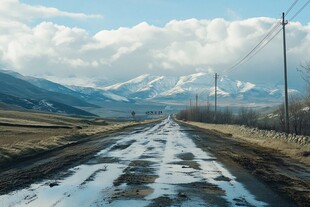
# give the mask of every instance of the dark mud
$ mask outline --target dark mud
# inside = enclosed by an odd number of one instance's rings
[[[197,138],[193,140],[197,146],[199,146],[205,151],[211,152],[217,159],[223,163],[232,171],[239,172],[236,168],[240,167],[247,170],[248,172],[256,177],[286,200],[286,206],[300,206],[304,207],[309,206],[310,194],[310,166],[306,166],[281,154],[277,151],[271,150],[240,140],[234,138],[229,135],[209,130],[191,127],[190,127],[189,133],[197,134]],[[255,188],[251,187],[251,184],[246,181],[242,181],[255,192]],[[242,205],[243,200],[238,200],[237,203]],[[227,180],[223,177],[219,177],[218,180]],[[188,128],[187,125],[181,124],[181,125]],[[190,131],[193,128],[194,128],[194,131]]]

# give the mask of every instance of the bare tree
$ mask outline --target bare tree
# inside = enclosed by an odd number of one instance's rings
[[[292,129],[295,134],[301,134],[302,132],[304,119],[305,118],[304,113],[304,111],[305,105],[302,97],[295,96],[291,96],[290,99],[291,101],[289,109],[290,114],[289,114],[291,126]]]
[[[237,123],[240,124],[254,127],[257,126],[258,119],[259,115],[255,110],[248,108],[242,107],[239,111],[237,118]]]
[[[308,95],[307,93],[308,97],[306,98],[310,99],[310,61],[308,62],[303,63],[305,64],[301,64],[301,68],[296,69],[300,72],[301,76],[306,83],[307,85]]]
[[[301,68],[296,69],[300,72],[301,76],[307,85],[307,94],[305,100],[303,101],[303,105],[304,105],[300,113],[300,116],[303,116],[303,119],[301,123],[302,126],[301,127],[302,132],[300,133],[308,135],[310,134],[310,61],[303,63],[302,65],[301,63]]]
[[[280,130],[283,131],[285,130],[285,126],[284,113],[284,104],[281,104],[279,107],[278,112],[279,114],[278,118],[279,116],[279,122]]]
[[[230,107],[226,107],[222,113],[222,117],[223,117],[222,123],[230,124],[233,123],[233,117],[234,119],[232,111],[228,108]]]

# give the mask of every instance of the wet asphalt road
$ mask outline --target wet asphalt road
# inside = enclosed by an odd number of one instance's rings
[[[192,138],[199,139],[196,134],[192,134],[169,118],[155,125],[140,127],[130,132],[113,137],[114,144],[98,153],[86,163],[75,167],[65,172],[57,179],[41,181],[33,184],[28,188],[12,192],[9,194],[0,196],[0,206],[75,206],[112,206],[116,207],[129,206],[137,207],[142,206],[266,206],[270,204],[268,199],[261,199],[262,196],[257,196],[238,180],[238,175],[234,175],[209,153],[202,150],[193,143]],[[272,197],[271,191],[266,191],[266,197]]]

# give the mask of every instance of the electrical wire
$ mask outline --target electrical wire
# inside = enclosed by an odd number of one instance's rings
[[[266,46],[281,32],[283,28],[280,28],[271,39],[270,39],[258,50],[250,57],[249,58],[249,59],[245,61],[247,62],[258,53]]]
[[[293,2],[293,3],[285,13],[285,17],[289,14],[292,9],[296,4],[299,0],[295,0],[295,2]]]
[[[279,30],[278,28],[283,24],[282,21],[278,21],[278,22],[274,24],[270,30],[256,46],[239,61],[236,64],[229,68],[225,70],[224,70],[223,74],[226,74],[230,72],[242,64],[247,62],[251,59],[256,55],[264,48],[281,32],[283,28],[281,27]],[[310,3],[310,0],[308,0],[293,16],[290,20],[291,21],[298,15],[299,15],[304,8]],[[298,2],[300,0],[295,0],[285,13],[285,17],[288,15]],[[214,84],[214,80],[212,78],[213,82],[212,85]],[[200,94],[201,95],[203,92],[200,93]]]
[[[206,89],[202,91],[198,94],[199,97],[204,94],[210,95],[208,94],[209,90],[207,89]],[[210,80],[207,85],[207,86],[211,86],[214,85],[214,78],[210,79]]]
[[[236,64],[229,68],[225,70],[224,70],[223,74],[227,74],[230,70],[231,71],[239,66],[244,63],[245,60],[253,53],[258,49],[260,48],[263,43],[268,42],[268,38],[273,35],[276,30],[281,24],[281,22],[276,22],[278,23],[275,23],[273,27],[271,29],[257,45],[248,53],[239,61]]]
[[[235,64],[231,67],[225,70],[224,70],[223,74],[226,74],[230,72],[242,64],[249,61],[252,58],[259,52],[268,44],[269,44],[271,40],[275,38],[275,36],[283,29],[277,30],[283,22],[279,21],[275,24],[274,24],[270,30],[258,44],[248,53],[240,60]],[[300,0],[295,0],[287,10],[285,16],[288,15],[298,2]],[[310,0],[308,0],[308,1],[291,19],[291,20],[295,18],[310,2]]]
[[[292,18],[288,21],[292,21],[296,16],[300,14],[303,9],[310,3],[310,0],[308,0],[296,13],[292,16],[294,17],[290,17]]]
[[[271,42],[282,30],[282,28],[280,28],[269,40],[262,45],[259,49],[255,51],[256,52],[251,55],[251,57],[250,55],[248,59],[243,62],[244,63],[248,62],[250,60],[256,55]],[[230,72],[234,69],[229,70],[231,71],[227,71]]]

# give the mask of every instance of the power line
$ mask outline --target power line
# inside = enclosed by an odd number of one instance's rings
[[[264,48],[282,31],[282,28],[280,28],[274,35],[273,37],[272,37],[263,45],[251,56],[243,63],[245,63],[249,61],[251,59]]]
[[[292,21],[298,14],[299,16],[299,14],[310,2],[310,0],[308,0],[295,14],[295,16],[294,14],[292,18],[291,16],[291,19],[288,21]]]
[[[244,61],[247,62],[258,53],[278,35],[276,34],[279,34],[282,30],[283,29],[281,26],[280,30],[277,31],[273,37],[270,38],[272,39],[270,39],[260,48],[251,56],[247,59],[249,60]],[[310,0],[308,0],[308,2],[304,5],[303,6],[294,16],[294,17],[290,19],[290,21],[298,15],[310,2]],[[288,12],[290,12],[290,11],[295,5],[299,0],[296,0],[292,5],[287,11]],[[288,14],[287,12],[286,14],[284,17]]]
[[[248,53],[239,61],[236,64],[229,68],[224,71],[224,74],[229,72],[236,68],[245,62],[246,59],[257,50],[260,48],[263,43],[268,42],[269,42],[268,38],[272,35],[273,35],[276,30],[277,29],[281,26],[281,22],[277,22],[271,29],[257,45]]]
[[[208,83],[207,86],[211,86],[211,88],[214,84],[214,78],[212,77]],[[207,89],[203,90],[197,95],[202,96],[205,92],[208,96],[209,94],[208,95],[209,90]]]
[[[293,3],[285,13],[285,17],[289,14],[292,9],[296,4],[299,0],[295,0],[295,2],[293,2]]]
[[[200,95],[203,95],[201,94],[206,93],[208,96],[209,98],[210,93],[210,89],[206,89],[206,90],[201,92]],[[214,83],[214,79],[212,76],[212,78],[208,84],[206,85],[210,85],[208,86],[213,87]]]
[[[260,51],[268,44],[270,43],[270,42],[282,29],[278,31],[276,30],[281,26],[281,22],[280,21],[275,24],[274,24],[270,30],[258,44],[248,53],[239,61],[231,67],[223,71],[224,74],[230,72],[242,64],[249,61],[252,57],[253,57]],[[300,0],[295,0],[287,10],[286,14],[287,16],[298,2]],[[308,0],[308,2],[294,15],[292,19],[296,17],[310,2],[310,0]],[[276,33],[275,34],[275,35],[272,34]]]

